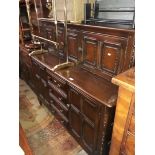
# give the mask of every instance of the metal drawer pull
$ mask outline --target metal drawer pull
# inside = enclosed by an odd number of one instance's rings
[[[61,101],[62,101],[62,98],[61,97],[57,98]]]
[[[54,79],[54,83],[57,83],[56,79],[55,81]]]
[[[60,110],[61,114],[64,110]]]
[[[34,75],[39,79],[40,79],[40,76],[37,74]]]
[[[60,88],[61,86],[61,84],[56,85]]]
[[[66,104],[66,105],[69,109],[70,105],[70,104]]]
[[[51,101],[49,102],[53,104],[55,102],[53,100],[49,100]]]
[[[63,124],[65,122],[63,121],[59,121]]]
[[[44,85],[44,87],[47,87],[46,81],[42,79],[41,80]]]

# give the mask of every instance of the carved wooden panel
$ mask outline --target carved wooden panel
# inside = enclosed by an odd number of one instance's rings
[[[79,40],[78,35],[78,31],[70,30],[69,29],[68,36],[68,47],[69,59],[75,61],[79,60],[78,59],[78,48],[79,44],[78,46],[79,42],[78,44]]]
[[[97,48],[98,50],[97,46],[98,46],[96,38],[90,37],[85,36],[84,39],[84,48],[83,46],[84,50],[84,53],[83,58],[84,56],[83,60],[84,58],[84,65],[87,65],[92,67],[96,67],[97,63]]]
[[[69,100],[71,103],[72,104],[79,110],[81,109],[81,98],[79,93],[72,89],[70,89],[69,92]]]
[[[72,132],[76,137],[77,138],[79,139],[81,136],[81,120],[80,113],[71,106],[69,113],[69,119],[70,129]]]
[[[101,48],[101,62],[100,66],[101,64],[101,69],[109,72],[113,74],[116,74],[117,72],[117,71],[119,64],[121,56],[121,45],[120,43],[116,43],[108,41],[104,41]]]
[[[50,40],[55,41],[55,36],[56,38],[55,31],[55,27],[49,26],[51,27],[46,27],[46,38]]]
[[[93,122],[91,123],[95,123],[96,122],[96,118],[98,118],[99,114],[99,110],[98,112],[99,108],[99,106],[95,103],[88,100],[89,99],[84,98],[83,100],[82,111],[85,116]]]
[[[61,55],[64,55],[64,31],[63,33],[64,29],[62,28],[58,28],[58,39],[59,47],[59,51]]]
[[[82,126],[82,139],[83,143],[87,148],[90,152],[92,152],[95,146],[95,144],[94,141],[95,143],[97,136],[96,138],[96,134],[94,126],[88,122],[89,121],[84,120]]]

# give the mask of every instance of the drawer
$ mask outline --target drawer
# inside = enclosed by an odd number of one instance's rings
[[[50,100],[50,107],[52,108],[50,108],[53,114],[54,113],[55,113],[56,111],[57,115],[55,115],[58,120],[63,124],[68,123],[68,111],[64,109],[63,108],[60,104],[56,103],[54,100]]]
[[[31,60],[28,54],[29,53],[22,52],[22,59],[23,63],[30,65],[31,65]]]
[[[59,111],[59,112],[67,118],[68,110],[66,110],[58,103],[56,103],[55,106]]]
[[[58,88],[64,91],[65,92],[67,92],[67,86],[66,81],[63,80],[56,76],[57,75],[51,74],[53,75],[48,75],[47,77],[49,82],[50,82],[56,86]]]
[[[58,93],[60,97],[61,96],[64,97],[66,100],[67,96],[67,92],[66,94],[64,91],[53,84],[52,81],[48,80],[48,85],[50,90],[51,89]]]
[[[37,62],[33,60],[32,63],[34,71],[35,72],[38,74],[39,74],[39,76],[45,79],[46,79],[46,67],[43,66]]]
[[[49,95],[54,101],[63,106],[63,108],[67,110],[69,108],[69,104],[67,104],[67,100],[64,98],[62,96],[52,89],[49,89]]]

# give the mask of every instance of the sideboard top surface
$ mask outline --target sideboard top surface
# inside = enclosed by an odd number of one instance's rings
[[[77,66],[78,67],[72,67],[60,70],[55,72],[58,76],[65,80],[71,85],[75,86],[79,91],[81,91],[87,95],[88,95],[96,100],[109,107],[111,107],[115,106],[116,101],[117,97],[116,95],[118,90],[116,86],[110,82],[102,78],[94,76],[93,74],[86,71]],[[59,61],[63,62],[64,61],[60,59],[53,55],[49,53],[44,53],[46,54],[41,54],[33,56],[32,55],[32,59],[35,59],[39,63],[46,67],[49,72],[53,70],[51,70],[55,65],[59,64]]]

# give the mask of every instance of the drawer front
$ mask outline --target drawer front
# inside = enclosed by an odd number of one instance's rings
[[[95,123],[99,116],[99,105],[96,103],[91,101],[86,98],[83,98],[82,112],[84,115],[85,116],[94,123]]]
[[[81,95],[75,90],[71,88],[69,90],[69,100],[70,104],[75,105],[73,106],[77,108],[75,109],[79,109],[77,110],[81,111]]]
[[[48,78],[48,82],[50,82],[56,86],[58,88],[65,92],[67,92],[67,86],[66,82],[59,78],[53,74],[52,75],[48,75],[47,78]]]
[[[45,67],[40,64],[38,64],[40,63],[35,61],[35,60],[32,60],[32,63],[34,71],[35,72],[38,74],[40,74],[38,75],[44,79],[48,78],[47,77],[46,72],[46,67]]]
[[[31,65],[31,60],[29,56],[28,57],[28,53],[22,52],[22,61],[27,64]]]
[[[61,123],[62,121],[62,124],[66,122],[67,124],[68,122],[68,110],[64,109],[64,107],[58,103],[53,99],[50,99],[49,104],[50,102],[50,111],[51,109],[52,113],[54,112],[55,114],[55,111],[58,115],[58,119],[60,120]]]
[[[64,108],[68,109],[69,108],[69,104],[67,103],[67,99],[63,97],[54,90],[53,89],[49,89],[49,94],[52,99],[53,95],[52,97],[53,94],[55,98],[54,97],[55,101],[64,106]]]
[[[66,93],[61,89],[57,87],[57,86],[53,84],[51,80],[48,80],[48,85],[49,89],[51,89],[55,91],[56,92],[58,92],[56,93],[60,96],[58,97],[62,97],[66,99],[67,99],[67,93]]]

